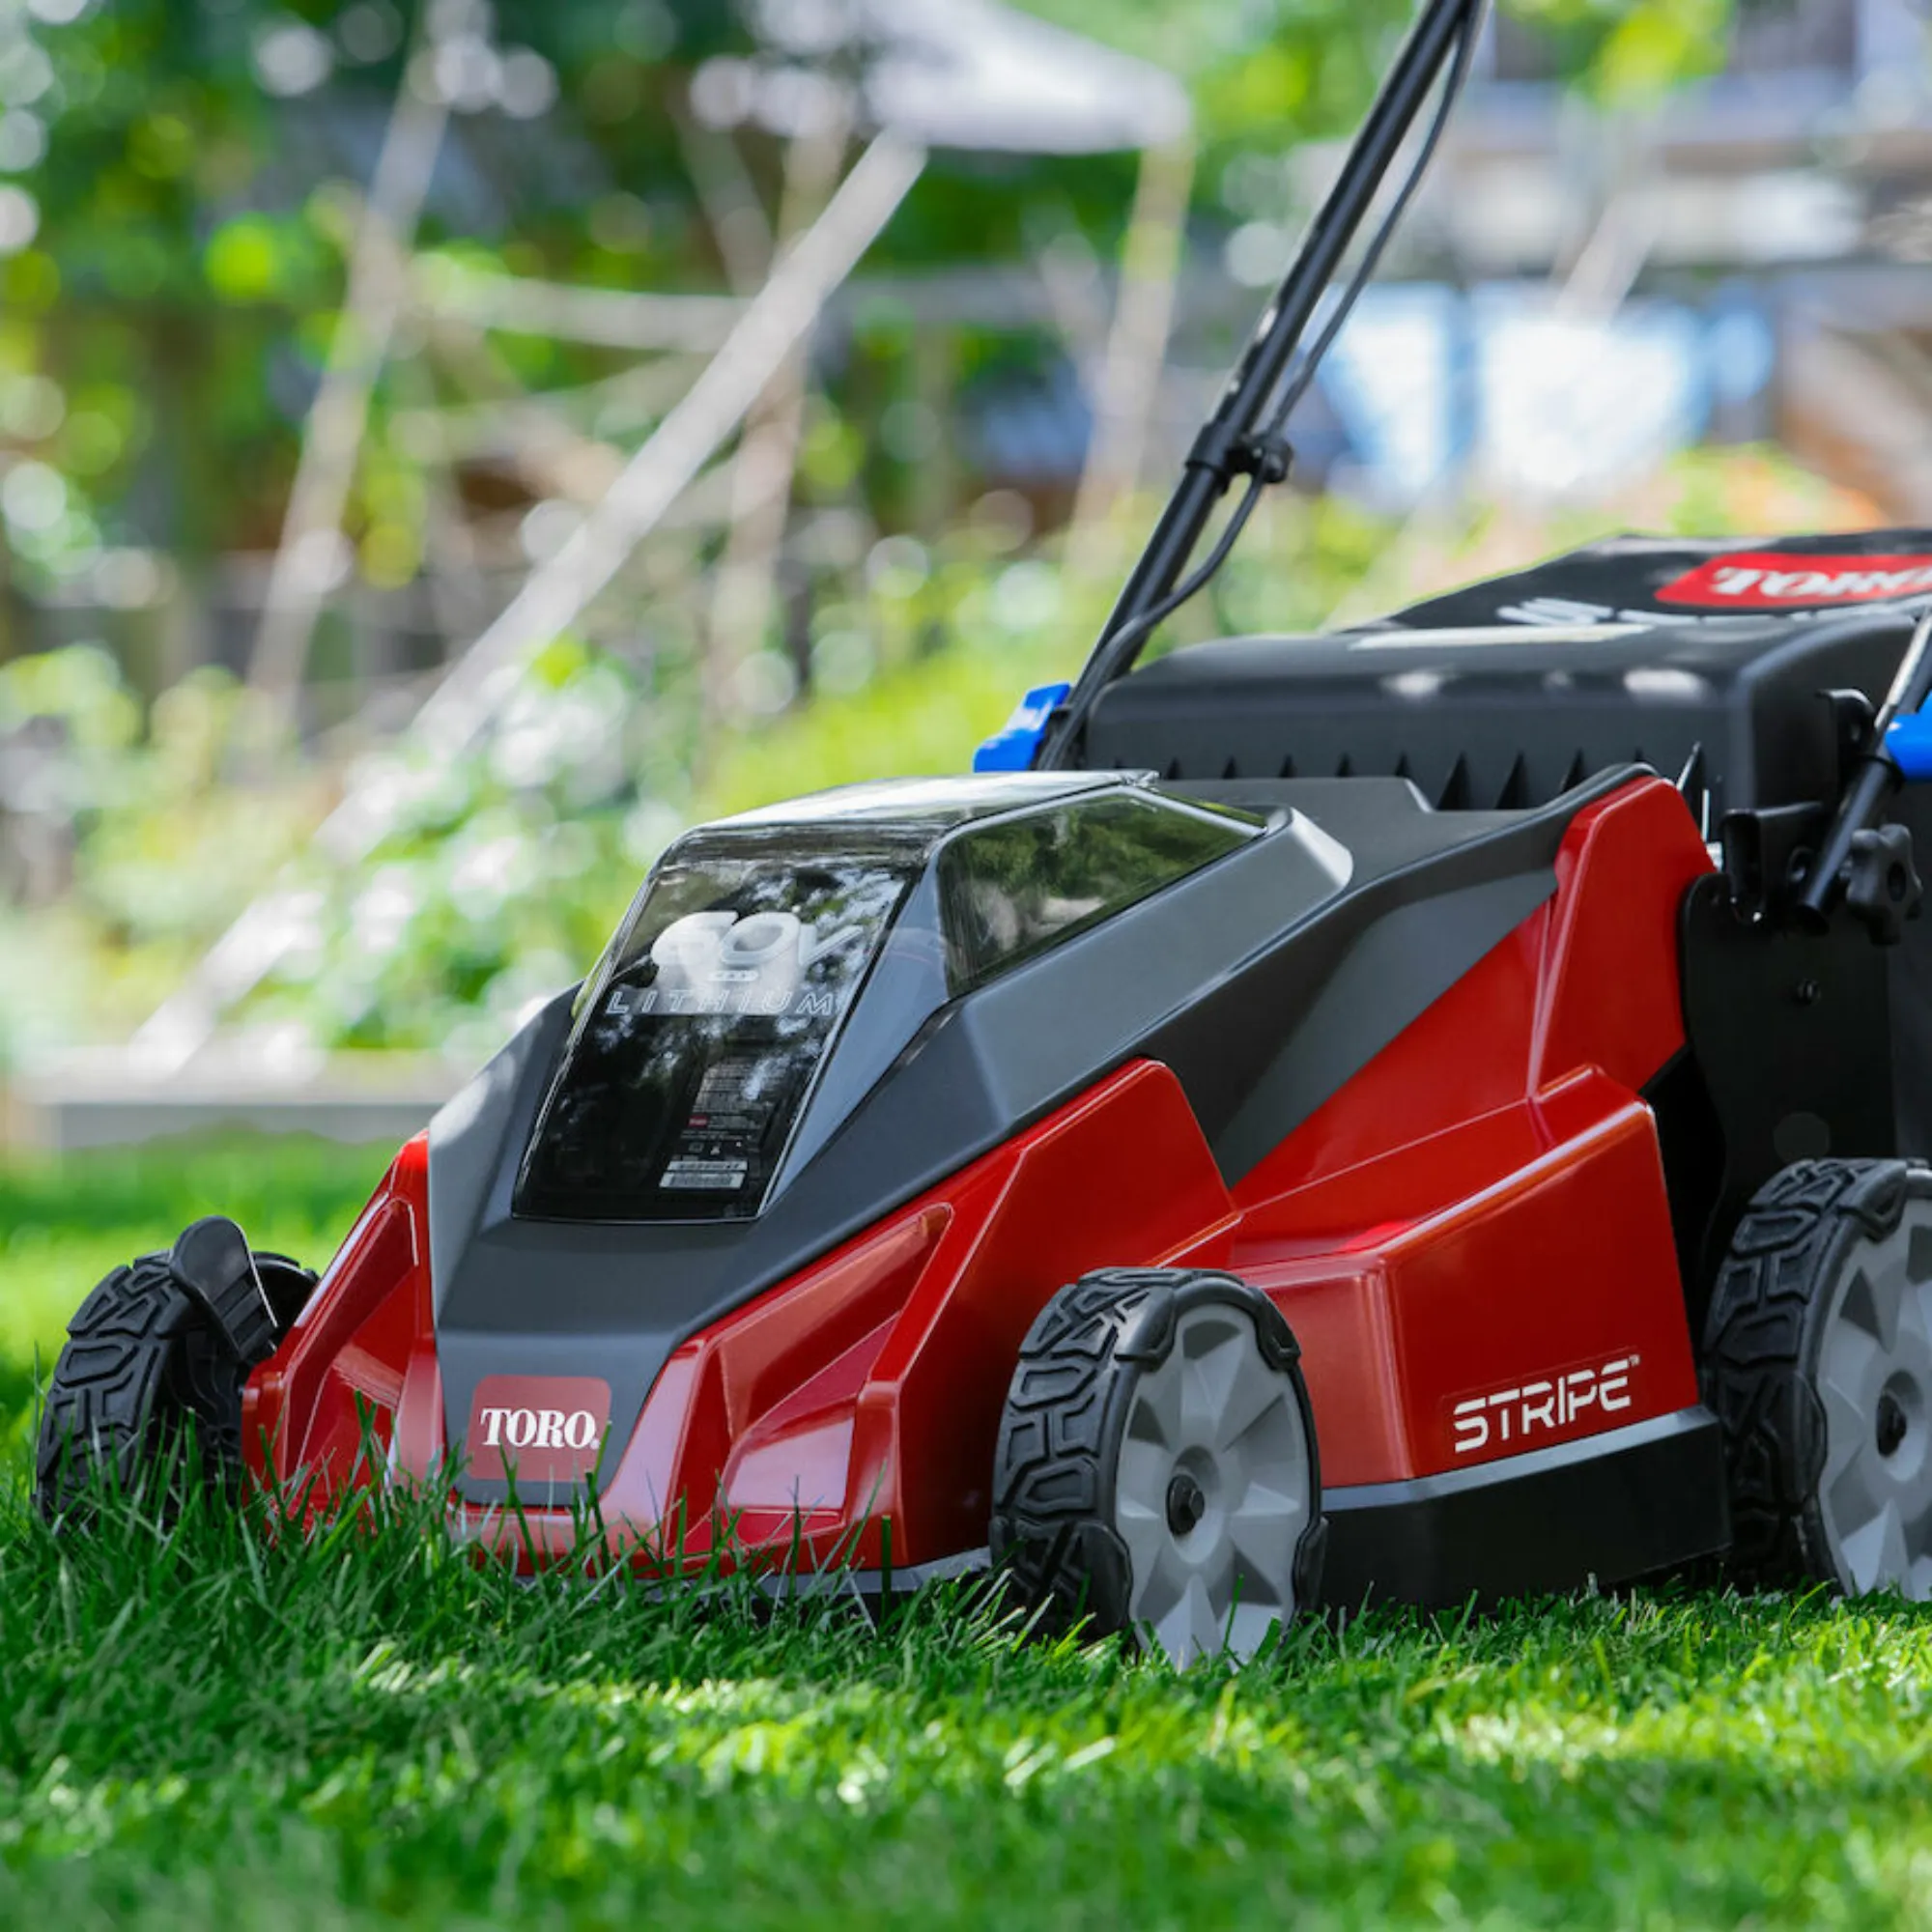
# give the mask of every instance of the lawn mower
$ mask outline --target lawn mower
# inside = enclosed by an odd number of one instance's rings
[[[582,986],[558,995],[407,1146],[320,1280],[214,1217],[101,1282],[76,1314],[46,1400],[36,1479],[43,1508],[65,1520],[100,1464],[133,1480],[191,1420],[208,1478],[332,1501],[372,1484],[432,1486],[458,1533],[526,1567],[580,1559],[587,1516],[609,1551],[661,1575],[725,1563],[872,1592],[989,1568],[1050,1621],[1138,1632],[1175,1656],[1253,1652],[1296,1613],[1383,1599],[1434,1605],[1609,1584],[1722,1560],[1740,1580],[1932,1594],[1932,1007],[1914,852],[1932,758],[1932,531],[1706,544],[1624,538],[1329,636],[1231,638],[1139,661],[1153,630],[1210,576],[1292,455],[1282,431],[1423,170],[1471,58],[1479,0],[1430,0],[1077,681],[1030,695],[967,775],[859,784],[698,828],[669,846]]]

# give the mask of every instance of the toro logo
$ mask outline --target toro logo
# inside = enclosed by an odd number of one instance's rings
[[[1570,1431],[1577,1425],[1613,1415],[1632,1406],[1631,1378],[1641,1358],[1634,1351],[1604,1363],[1551,1372],[1511,1387],[1455,1401],[1451,1406],[1454,1453],[1460,1457],[1487,1451],[1513,1452],[1537,1446],[1539,1441]]]
[[[1737,553],[1706,562],[1663,586],[1657,594],[1657,602],[1711,610],[1796,610],[1916,596],[1932,592],[1932,554],[1861,555]]]
[[[480,1382],[472,1399],[466,1437],[469,1472],[485,1480],[505,1480],[512,1476],[521,1484],[577,1481],[595,1467],[610,1421],[611,1399],[609,1383],[600,1378],[489,1376]]]

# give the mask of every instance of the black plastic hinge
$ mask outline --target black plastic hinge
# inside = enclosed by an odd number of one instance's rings
[[[1847,788],[1871,746],[1876,710],[1868,695],[1857,689],[1828,689],[1819,693],[1830,707],[1836,763],[1836,789],[1841,793]]]
[[[1274,435],[1254,435],[1212,421],[1198,434],[1185,460],[1187,467],[1208,469],[1224,487],[1236,475],[1258,475],[1265,484],[1279,483],[1288,476],[1293,461],[1293,447],[1285,437]]]
[[[1813,802],[1727,812],[1718,826],[1723,867],[1734,907],[1747,922],[1782,920],[1808,868],[1829,822],[1826,808]]]
[[[278,1334],[275,1317],[242,1231],[231,1220],[213,1215],[195,1222],[177,1239],[168,1261],[174,1279],[205,1312],[232,1355],[251,1367],[271,1353]]]

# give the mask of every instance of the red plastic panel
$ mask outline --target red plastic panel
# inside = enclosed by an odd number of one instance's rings
[[[1697,1399],[1654,1122],[1636,1093],[1683,1044],[1677,965],[1677,908],[1709,859],[1675,787],[1644,780],[1577,816],[1558,855],[1556,896],[1402,1034],[1236,1190],[1244,1212],[1233,1264],[1277,1297],[1302,1344],[1327,1483],[1398,1481],[1662,1412]],[[1634,1353],[1605,1403],[1581,1399],[1592,1376]],[[1493,1398],[1492,1427],[1455,1427]],[[1567,1379],[1545,1420],[1546,1381]]]
[[[941,1239],[952,1211],[944,1201],[928,1197],[678,1349],[661,1375],[600,1500],[607,1520],[636,1530],[652,1529],[681,1498],[683,1547],[695,1556],[710,1549],[714,1512],[790,1502],[762,1446],[810,1417],[820,1430],[808,1465],[800,1463],[799,1492],[830,1489],[833,1508],[843,1500],[844,1471],[827,1472],[826,1411],[842,1411],[848,1435],[852,1401],[889,1324]],[[750,1467],[734,1498],[724,1479],[733,1461]],[[743,1516],[734,1526],[741,1541],[751,1537]]]
[[[1532,1027],[1549,913],[1542,908],[1476,965],[1241,1180],[1235,1191],[1244,1216],[1242,1241],[1276,1230],[1342,1236],[1374,1221],[1407,1219],[1452,1199],[1492,1164],[1487,1150],[1468,1167],[1460,1166],[1454,1137],[1492,1114],[1520,1105],[1527,1090]],[[1388,1168],[1388,1156],[1403,1149],[1429,1150],[1405,1167]],[[1325,1189],[1321,1206],[1300,1198],[1300,1189]]]
[[[368,1477],[360,1457],[366,1433],[387,1445],[413,1357],[432,1325],[427,1249],[427,1137],[420,1134],[406,1145],[278,1350],[253,1373],[243,1392],[243,1453],[253,1472],[285,1482],[315,1480],[318,1500],[328,1492]]]
[[[1594,1065],[1634,1091],[1641,1088],[1684,1043],[1679,977],[1678,915],[1689,886],[1713,867],[1707,851],[1675,786],[1655,781],[1631,786],[1577,816],[1556,861],[1559,886],[1541,978],[1531,1075],[1532,1088],[1546,1087],[1577,1067]]]
[[[600,1506],[615,1536],[649,1561],[706,1559],[722,1530],[736,1547],[820,1563],[837,1555],[911,1564],[984,1542],[997,1421],[1024,1329],[1058,1286],[1095,1266],[1176,1259],[1222,1261],[1235,1219],[1232,1203],[1173,1073],[1151,1063],[1135,1063],[812,1268],[680,1348],[660,1377]],[[526,1513],[540,1555],[568,1549],[575,1527],[561,1511]],[[523,1533],[486,1511],[462,1512],[476,1533],[508,1542]]]
[[[1058,1287],[1098,1266],[1223,1260],[1235,1216],[1225,1186],[1177,1079],[1166,1066],[1137,1062],[1014,1144],[1009,1178],[954,1278],[929,1271],[893,1331],[862,1398],[851,1506],[874,1492],[892,1502],[907,1560],[923,1560],[984,1542],[998,1421],[1025,1331]]]
[[[1454,1427],[1464,1403],[1531,1388],[1552,1377],[1625,1362],[1630,1386],[1620,1420],[1632,1423],[1693,1404],[1697,1391],[1653,1123],[1646,1108],[1633,1100],[1608,1111],[1597,1124],[1477,1196],[1391,1244],[1385,1255],[1412,1465],[1418,1471],[1438,1470],[1533,1446],[1499,1427],[1479,1440]],[[1577,1408],[1535,1432],[1537,1445],[1605,1425],[1610,1420]]]
[[[400,1474],[420,1480],[441,1464],[446,1455],[446,1431],[441,1378],[429,1313],[425,1305],[422,1323],[412,1344],[402,1388],[394,1417],[391,1444],[391,1465]]]
[[[1676,1409],[1697,1397],[1653,1122],[1646,1107],[1599,1076],[1587,1075],[1588,1101],[1571,1094],[1562,1137],[1541,1108],[1494,1116],[1462,1138],[1458,1160],[1471,1159],[1475,1140],[1489,1138],[1494,1157],[1488,1182],[1411,1223],[1381,1223],[1319,1254],[1298,1243],[1264,1241],[1237,1249],[1236,1268],[1273,1295],[1300,1340],[1327,1484],[1393,1482]],[[1583,1404],[1555,1424],[1457,1432],[1459,1406],[1548,1379],[1638,1355],[1629,1374],[1629,1404],[1594,1413]],[[1531,1133],[1548,1144],[1531,1159],[1519,1157]]]

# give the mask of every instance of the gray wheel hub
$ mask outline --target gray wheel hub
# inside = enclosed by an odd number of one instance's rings
[[[1820,1514],[1834,1567],[1847,1589],[1860,1593],[1894,1587],[1916,1601],[1932,1598],[1932,1270],[1925,1219],[1914,1203],[1890,1236],[1857,1244],[1823,1327],[1816,1378],[1826,1416],[1827,1455],[1818,1492]],[[1914,1274],[1914,1232],[1920,1236],[1919,1279]]]
[[[1142,1374],[1130,1396],[1116,1482],[1115,1526],[1130,1556],[1129,1617],[1180,1664],[1226,1648],[1242,1659],[1254,1654],[1276,1622],[1286,1624],[1293,1614],[1296,1548],[1311,1520],[1312,1458],[1294,1385],[1263,1355],[1252,1321],[1237,1307],[1208,1304],[1180,1315],[1169,1354]]]

